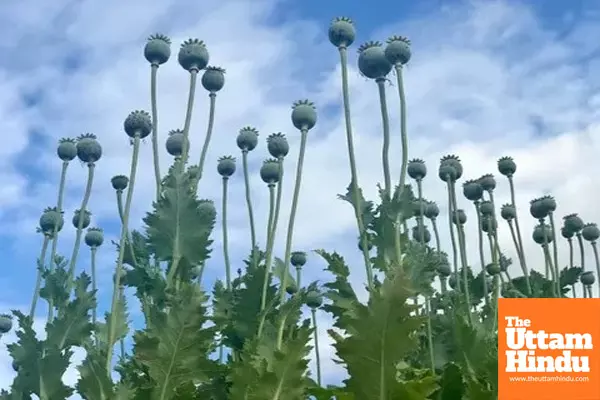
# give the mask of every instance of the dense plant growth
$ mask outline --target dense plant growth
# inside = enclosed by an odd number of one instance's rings
[[[243,270],[231,271],[227,228],[228,182],[239,175],[237,157],[226,155],[217,160],[217,172],[222,178],[222,205],[213,204],[208,193],[197,194],[198,184],[204,175],[218,94],[225,84],[225,69],[209,65],[209,53],[203,41],[191,38],[182,44],[176,59],[189,74],[189,98],[184,125],[159,138],[156,84],[159,68],[171,58],[171,42],[165,35],[152,35],[143,52],[151,67],[151,112],[132,111],[122,126],[132,145],[130,174],[112,177],[121,224],[111,306],[104,315],[98,315],[96,300],[96,256],[104,241],[103,230],[90,226],[89,202],[96,164],[101,164],[102,147],[93,133],[59,141],[57,155],[63,163],[56,206],[44,210],[38,225],[43,241],[37,265],[38,277],[29,314],[16,310],[0,317],[0,332],[9,332],[15,319],[18,341],[8,345],[16,375],[11,387],[0,396],[6,399],[65,399],[76,393],[89,400],[127,399],[292,400],[296,399],[415,400],[497,399],[497,297],[534,297],[589,296],[600,268],[596,243],[600,233],[596,224],[586,224],[575,214],[565,216],[561,227],[555,219],[556,203],[550,195],[532,200],[529,214],[539,222],[531,236],[544,253],[545,273],[537,273],[528,262],[518,218],[513,179],[518,167],[510,156],[498,159],[498,171],[510,184],[511,203],[499,206],[495,202],[496,178],[490,174],[460,183],[464,170],[457,155],[442,157],[436,174],[447,189],[448,220],[438,220],[439,207],[424,197],[422,182],[431,175],[422,159],[408,159],[403,69],[411,57],[410,40],[394,35],[386,43],[368,42],[359,47],[358,67],[362,75],[375,82],[380,98],[383,141],[381,161],[384,180],[377,201],[364,199],[357,175],[348,85],[348,50],[355,40],[355,29],[350,18],[336,18],[329,28],[329,39],[340,53],[341,81],[351,182],[340,199],[350,204],[356,218],[358,246],[367,276],[368,302],[361,302],[349,281],[351,267],[338,253],[319,250],[315,252],[326,261],[331,280],[323,284],[304,281],[302,271],[309,255],[294,248],[294,223],[301,190],[304,155],[318,116],[315,105],[306,99],[293,103],[291,121],[301,138],[297,170],[284,173],[289,147],[285,134],[275,133],[267,137],[268,157],[259,171],[270,197],[268,221],[255,220],[247,158],[260,146],[258,132],[254,127],[242,127],[236,139],[245,186],[251,248]],[[77,158],[88,167],[87,185],[81,204],[71,221],[77,232],[70,259],[57,254],[57,240],[64,227],[63,202],[68,166]],[[144,231],[129,230],[141,140],[150,136],[153,149],[156,198],[144,219]],[[339,388],[322,384],[317,335],[317,313],[331,313],[335,326],[328,331],[334,341],[337,358],[349,375]],[[189,153],[194,96],[199,78],[210,99],[208,128],[200,155]],[[223,246],[224,280],[218,280],[211,290],[201,283],[213,242]],[[479,259],[470,260],[466,250],[467,211],[457,208],[459,195],[471,201],[478,233]],[[145,328],[130,333],[124,287],[133,288],[142,306]],[[500,247],[497,234],[500,223],[508,225],[522,275],[510,276],[511,263]],[[66,386],[62,379],[76,347],[84,348],[87,356],[78,368],[80,376],[75,388]],[[295,184],[287,228],[279,219],[284,178]],[[391,133],[386,98],[399,95],[401,126],[399,135]],[[32,327],[40,297],[48,305],[46,335],[42,341]],[[174,161],[166,174],[159,169],[160,141]],[[449,229],[452,250],[448,257],[442,250],[439,229]],[[403,148],[401,159],[389,155],[391,137],[399,137]],[[81,250],[91,253],[91,267],[83,271],[77,261]],[[558,255],[557,240],[569,241],[568,263]],[[286,234],[282,259],[275,256],[275,237]],[[310,347],[316,347],[316,376],[308,373]],[[595,266],[584,265],[586,241],[595,255]],[[267,233],[267,246],[259,247],[256,236],[264,228]],[[390,163],[401,163],[400,177],[391,176]],[[127,352],[122,340],[132,333],[134,346]],[[222,239],[212,237],[216,222],[222,223]],[[393,76],[397,93],[390,94],[387,82]],[[303,321],[303,306],[309,309],[312,317]]]

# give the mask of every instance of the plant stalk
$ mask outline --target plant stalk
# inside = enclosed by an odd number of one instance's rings
[[[226,279],[226,288],[229,290],[231,287],[231,269],[229,253],[228,242],[227,215],[228,189],[228,177],[224,176],[222,180],[222,225],[223,247],[223,253],[225,265]]]
[[[245,186],[245,195],[248,213],[250,226],[251,238],[251,248],[252,250],[256,249],[256,238],[255,223],[252,203],[250,187],[250,182],[248,166],[248,150],[242,150],[242,156],[243,170]],[[253,257],[253,262],[255,262],[256,257]]]
[[[484,252],[483,247],[483,232],[482,228],[481,223],[480,200],[474,201],[475,210],[476,210],[478,229],[479,250],[479,254],[482,271],[484,300],[486,306],[489,305],[488,293],[487,282],[487,275]]]
[[[388,199],[391,197],[391,181],[389,157],[390,137],[389,119],[387,107],[387,102],[385,88],[386,78],[378,78],[376,81],[378,88],[382,121],[383,133],[382,159],[384,179],[384,185],[385,193]]]
[[[194,104],[198,71],[199,70],[193,69],[190,72],[190,81],[188,99],[185,119],[183,131],[184,138],[183,142],[183,146],[181,160],[181,168],[183,169],[188,160],[190,143],[189,138],[189,133]]]
[[[318,337],[318,328],[316,314],[316,308],[311,308],[312,321],[314,329],[315,356],[316,360],[317,382],[318,386],[322,386],[321,376],[320,353]]]
[[[39,294],[41,287],[42,277],[42,273],[45,267],[45,263],[46,255],[47,250],[50,239],[50,235],[44,235],[44,238],[41,250],[39,259],[37,261],[37,278],[30,310],[29,316],[33,319],[35,315],[36,308],[37,302],[39,298]]]
[[[152,127],[152,144],[155,180],[156,188],[156,200],[160,199],[161,187],[161,178],[159,158],[158,135],[158,118],[157,95],[157,73],[159,65],[153,62],[151,65],[150,93],[151,101]]]
[[[201,153],[198,166],[198,174],[196,178],[196,186],[198,186],[203,174],[203,170],[205,162],[206,157],[212,136],[214,124],[216,103],[216,93],[212,92],[209,95],[210,100],[209,115],[207,131]]]

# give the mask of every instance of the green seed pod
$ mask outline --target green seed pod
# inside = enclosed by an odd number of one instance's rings
[[[95,248],[100,247],[103,243],[104,239],[103,230],[100,228],[93,227],[88,229],[84,237],[85,244],[90,247]]]
[[[478,179],[478,181],[483,188],[483,190],[488,191],[488,192],[493,191],[496,187],[496,181],[493,175],[491,174],[485,174]]]
[[[451,288],[455,290],[456,290],[457,286],[457,279],[455,274],[453,272],[449,277],[448,279],[448,283]]]
[[[541,196],[540,200],[542,203],[544,208],[547,210],[548,214],[553,212],[556,210],[557,206],[556,200],[552,196],[546,195],[542,197]]]
[[[483,232],[488,233],[493,233],[497,228],[497,223],[495,219],[490,216],[483,216],[481,219],[481,225],[480,227]]]
[[[81,211],[78,209],[74,210],[74,214],[72,219],[72,223],[75,228],[78,228],[80,220],[81,217],[82,219],[82,228],[84,229],[88,227],[91,221],[91,212],[87,210],[84,211],[83,216],[81,215]]]
[[[468,200],[473,201],[478,201],[482,199],[483,193],[483,188],[481,184],[477,181],[473,180],[469,180],[463,183],[463,194]]]
[[[494,215],[494,207],[491,201],[482,201],[480,205],[480,211],[483,216],[490,216]]]
[[[297,293],[298,291],[297,287],[295,284],[291,284],[286,287],[286,293],[289,295],[293,295]]]
[[[301,267],[305,265],[307,261],[307,255],[305,252],[299,251],[293,251],[291,255],[291,264],[295,267]]]
[[[1,334],[5,334],[9,332],[12,328],[13,325],[11,316],[7,314],[1,314],[0,317],[0,332]]]
[[[80,160],[85,163],[91,164],[97,162],[102,156],[102,148],[95,135],[90,133],[80,135],[77,139],[77,143],[76,145],[77,151],[77,155]]]
[[[580,277],[580,281],[583,285],[588,286],[592,286],[595,282],[595,275],[590,271],[586,271],[581,273]]]
[[[236,169],[236,159],[231,156],[224,156],[218,159],[217,171],[222,177],[227,178],[233,175]]]
[[[511,221],[516,218],[516,208],[511,204],[503,204],[501,208],[501,217],[507,221]]]
[[[312,129],[315,125],[317,121],[317,116],[316,109],[313,102],[311,102],[308,100],[300,100],[293,103],[291,117],[292,122],[295,127],[300,130],[308,130]]]
[[[169,154],[174,157],[180,157],[183,152],[183,147],[185,140],[185,136],[182,130],[176,129],[178,130],[172,130],[168,133],[168,137],[166,141],[166,149]]]
[[[306,305],[313,309],[319,308],[322,304],[323,300],[321,295],[317,292],[315,291],[311,291],[307,293],[306,300]]]
[[[425,211],[428,205],[428,204],[427,200],[423,199],[416,199],[412,202],[412,206],[413,216],[423,216],[425,215]]]
[[[345,48],[350,46],[354,42],[356,34],[355,28],[353,22],[350,18],[344,17],[335,17],[329,27],[328,34],[330,42],[335,46],[339,48]]]
[[[225,69],[215,66],[208,66],[204,72],[202,77],[201,82],[205,90],[209,91],[211,93],[215,93],[219,91],[224,87],[225,79]]]
[[[251,151],[255,149],[258,143],[258,139],[259,133],[254,127],[248,126],[241,128],[236,139],[236,142],[239,149],[243,151]]]
[[[574,233],[578,233],[579,232],[583,229],[584,225],[584,223],[582,219],[575,213],[563,217],[563,222],[565,227],[570,231]]]
[[[147,61],[153,65],[157,66],[165,63],[169,60],[171,53],[171,40],[166,36],[162,34],[158,33],[150,36],[147,40],[146,44],[144,48],[144,55]]]
[[[445,261],[437,265],[436,269],[439,275],[445,278],[446,278],[451,275],[451,268],[447,261]]]
[[[121,175],[116,175],[111,178],[111,182],[113,189],[117,190],[118,191],[122,191],[126,189],[128,185],[129,180],[127,176]]]
[[[432,220],[438,217],[440,212],[438,207],[436,203],[432,201],[428,201],[425,209],[425,213],[424,213],[427,218]]]
[[[534,229],[532,236],[533,240],[538,244],[542,245],[546,242],[548,244],[552,242],[552,230],[550,226],[545,224],[546,225],[537,224]]]
[[[561,229],[561,234],[563,238],[568,239],[570,239],[576,234],[570,230],[565,226],[564,225]]]
[[[274,133],[270,135],[267,139],[267,144],[268,150],[272,157],[277,159],[285,157],[289,152],[289,144],[284,134],[277,132],[279,133]]]
[[[65,162],[72,161],[77,155],[77,151],[76,140],[71,138],[60,138],[57,149],[57,154],[60,159]]]
[[[137,136],[142,139],[148,136],[152,131],[152,123],[150,114],[148,112],[141,110],[135,110],[129,114],[126,118],[124,122],[124,130],[129,137],[134,138]]]
[[[449,164],[440,164],[438,171],[438,175],[441,180],[445,182],[452,182],[456,181],[458,175],[456,170],[455,167]]]
[[[186,70],[190,72],[195,71],[197,72],[204,69],[208,65],[209,59],[209,54],[204,42],[198,39],[188,39],[182,43],[178,55],[179,64]]]
[[[411,57],[410,40],[402,36],[393,36],[387,39],[387,44],[385,50],[385,55],[387,59],[391,64],[396,65],[403,65],[407,64]]]
[[[584,239],[592,243],[597,241],[597,240],[600,236],[600,230],[597,225],[596,223],[589,223],[585,224],[581,232],[582,235]]]
[[[260,169],[260,175],[262,180],[266,183],[270,185],[274,185],[279,181],[280,167],[279,162],[275,159],[266,159],[263,163]]]
[[[425,178],[427,174],[427,168],[425,163],[423,160],[415,158],[409,161],[407,167],[407,172],[410,177],[415,180],[421,180]]]
[[[530,213],[534,218],[538,219],[542,219],[547,217],[550,211],[549,210],[547,206],[544,202],[542,198],[537,198],[530,201]]]
[[[420,242],[421,240],[421,225],[417,225],[412,228],[412,237],[414,241]],[[423,225],[422,227],[424,243],[429,243],[431,240],[431,234],[427,227]]]
[[[201,268],[200,266],[196,266],[190,269],[190,277],[193,281],[194,280],[198,279],[201,273]]]
[[[209,219],[213,219],[216,218],[217,212],[213,201],[211,200],[201,199],[203,200],[199,200],[198,210],[200,214],[209,216]]]
[[[486,269],[487,273],[493,276],[496,275],[500,274],[502,271],[500,266],[496,263],[491,263],[486,265]]]
[[[358,60],[358,67],[362,75],[371,79],[381,79],[386,77],[390,72],[393,66],[386,57],[384,48],[382,46],[381,42],[371,41],[361,45],[358,50],[359,55]]]
[[[455,179],[457,180],[461,178],[463,173],[463,169],[462,164],[458,156],[450,154],[450,155],[443,156],[440,161],[440,164],[444,164],[451,165],[456,171],[456,175]]]
[[[463,209],[457,209],[454,213],[453,222],[456,224],[464,225],[465,224],[467,220],[467,216]]]
[[[56,228],[57,232],[61,230],[64,224],[64,219],[61,212],[55,207],[49,207],[44,210],[39,221],[39,225],[42,232],[47,235],[52,235]]]
[[[500,158],[497,163],[498,169],[499,172],[503,175],[507,177],[512,177],[516,171],[517,167],[516,164],[512,158],[513,157],[506,156]]]

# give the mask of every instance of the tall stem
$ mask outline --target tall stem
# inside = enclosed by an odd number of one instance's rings
[[[216,93],[212,92],[209,95],[210,100],[209,115],[208,125],[204,143],[202,148],[198,166],[198,173],[196,179],[196,187],[201,180],[203,173],[203,169],[207,153],[210,143],[212,135],[214,123],[216,103]]]
[[[158,118],[157,95],[157,73],[159,65],[155,63],[151,63],[151,76],[150,91],[151,103],[152,125],[152,144],[154,168],[156,191],[156,200],[160,199],[161,187],[161,178],[159,158],[158,135]]]
[[[569,248],[569,265],[570,269],[573,269],[574,265],[574,250],[572,238],[567,238],[567,240]],[[576,286],[572,283],[571,287],[573,294],[573,298],[577,298]]]
[[[194,104],[198,70],[192,69],[190,72],[190,81],[188,99],[185,120],[183,130],[184,139],[181,160],[181,165],[183,169],[188,159],[189,153],[189,133]]]
[[[82,236],[83,230],[84,217],[87,209],[87,205],[89,201],[91,194],[92,187],[94,178],[95,164],[90,162],[88,165],[88,174],[87,183],[83,199],[79,211],[80,217],[78,220],[78,224],[76,234],[75,242],[72,254],[70,261],[69,270],[69,281],[72,282],[74,278],[76,264]]]
[[[591,244],[593,251],[595,260],[597,275],[595,276],[600,277],[600,260],[596,241],[592,241]],[[599,288],[599,292],[598,292],[600,295],[600,278],[598,278],[596,283],[597,283]],[[591,287],[590,290],[591,292]]]
[[[468,313],[469,322],[472,324],[472,316],[470,310],[471,305],[470,296],[468,285],[468,269],[467,271],[468,263],[466,253],[466,246],[464,234],[464,229],[462,225],[457,223],[459,246],[461,262],[461,266],[463,271],[463,281],[464,292],[465,298],[469,312]],[[452,208],[456,213],[457,209],[457,198],[455,189],[454,182],[450,182],[450,191],[452,199]]]
[[[133,143],[133,150],[130,173],[124,212],[120,236],[118,258],[115,275],[112,300],[111,305],[111,313],[108,336],[108,349],[106,366],[106,370],[110,372],[112,361],[115,331],[115,315],[120,293],[119,294],[120,283],[123,267],[125,243],[128,233],[128,226],[134,188],[137,171],[137,166],[139,157],[140,141],[140,136],[136,133]]]
[[[475,200],[474,204],[476,212],[477,218],[477,225],[479,245],[479,254],[482,271],[482,281],[485,305],[489,305],[488,293],[487,282],[487,275],[485,259],[483,247],[483,231],[481,226],[482,220],[481,222],[480,202]]]
[[[245,186],[245,195],[248,213],[250,226],[251,238],[251,248],[253,252],[256,247],[256,236],[254,216],[251,196],[250,187],[250,183],[248,165],[247,159],[248,157],[248,150],[242,150],[242,156],[243,170]]]
[[[317,382],[318,386],[321,386],[321,375],[320,354],[318,338],[318,328],[316,314],[316,309],[311,307],[312,322],[314,329],[314,333],[313,331],[314,336],[315,350],[316,365],[317,373]]]
[[[50,239],[50,235],[44,235],[44,238],[41,250],[39,259],[37,261],[37,278],[30,310],[29,316],[34,319],[37,302],[39,298],[39,294],[41,287],[42,277],[42,273],[45,267],[45,263],[46,255],[47,250]]]
[[[121,190],[117,190],[116,193],[117,201],[117,205],[119,217],[121,222],[123,221],[123,216],[124,212],[123,207],[123,202],[122,195],[123,191]]]
[[[97,291],[96,270],[96,260],[97,248],[94,246],[90,248],[91,252],[91,278],[92,290],[97,300],[98,297]],[[96,326],[97,318],[97,307],[92,308],[92,322],[94,327]]]
[[[368,288],[372,287],[373,274],[368,249],[368,241],[366,233],[362,214],[363,210],[362,199],[360,195],[354,147],[349,94],[348,82],[347,59],[347,51],[346,47],[339,47],[341,67],[342,79],[342,93],[344,108],[344,112],[346,131],[346,137],[351,175],[351,193],[353,198],[354,212],[358,228],[366,274]]]
[[[511,204],[515,211],[515,217],[514,219],[518,242],[521,256],[519,262],[520,260],[521,267],[524,271],[528,271],[528,268],[526,262],[526,257],[521,234],[517,208],[516,204],[516,200],[514,184],[513,177],[509,175],[508,179],[509,183],[511,200]],[[529,276],[528,272],[527,272],[526,276]]]
[[[521,260],[523,256],[519,246],[517,236],[515,232],[515,227],[512,221],[507,221],[513,242],[515,246],[519,260]],[[520,265],[525,278],[528,293],[531,297],[533,294],[530,282],[528,269],[524,263],[520,261]]]
[[[438,252],[441,252],[441,245],[438,228],[437,226],[437,222],[435,218],[432,218],[430,219],[434,233],[436,244],[436,248]]]
[[[582,236],[581,232],[577,232],[576,235],[580,252],[580,260],[582,272],[586,272],[585,263],[585,256],[584,245]],[[585,287],[582,282],[582,286],[584,286],[585,291]],[[600,279],[600,277],[597,278]]]
[[[226,279],[226,288],[229,289],[231,288],[231,268],[229,255],[228,240],[227,217],[227,209],[228,187],[228,177],[224,176],[222,180],[222,224],[223,246],[223,253],[225,265]]]
[[[402,156],[400,177],[399,186],[401,191],[403,191],[406,178],[408,159],[408,142],[406,110],[406,98],[404,88],[402,68],[402,64],[396,64],[395,67],[399,97],[400,109],[400,120],[401,136]]]
[[[453,206],[452,193],[452,184],[447,180],[448,202],[449,210],[448,215],[448,219],[449,227],[451,242],[453,253],[453,268],[454,276],[456,280],[457,288],[461,289],[461,280],[460,276],[458,272],[458,254],[456,241],[453,220],[454,210]]]
[[[385,83],[386,81],[383,77],[376,80],[378,88],[382,121],[383,133],[382,160],[384,179],[384,187],[386,196],[391,197],[391,181],[389,157],[390,137],[389,119],[387,107],[387,102],[385,90]]]
[[[269,211],[267,225],[266,238],[267,248],[270,241],[271,232],[273,223],[274,216],[275,200],[275,184],[268,184],[269,198]]]
[[[286,242],[284,262],[284,268],[282,280],[282,284],[280,290],[280,301],[282,304],[285,300],[285,296],[287,284],[289,267],[291,256],[293,235],[294,231],[294,225],[300,192],[304,158],[306,150],[306,146],[308,133],[308,129],[301,129],[301,140],[296,174],[296,178],[290,213]],[[280,349],[283,336],[283,327],[285,323],[285,316],[282,316],[278,332],[277,348]]]
[[[420,243],[425,244],[425,236],[423,216],[424,212],[423,196],[422,181],[421,179],[417,179],[418,198],[419,202],[419,215],[417,219],[418,226],[419,232],[419,239]]]
[[[61,174],[58,194],[57,207],[58,212],[63,213],[62,207],[63,203],[64,196],[64,192],[66,180],[66,176],[69,163],[68,161],[63,161],[61,170]],[[57,249],[58,231],[58,224],[54,230],[52,237],[52,244],[50,256],[50,262],[49,269],[52,270],[53,269],[56,256]]]
[[[560,294],[560,275],[558,259],[557,235],[556,233],[554,217],[553,213],[550,213],[549,216],[552,233],[553,258],[553,262],[555,270],[556,284]]]

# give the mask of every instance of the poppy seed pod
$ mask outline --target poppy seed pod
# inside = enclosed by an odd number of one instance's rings
[[[473,201],[478,201],[482,199],[483,193],[483,188],[481,184],[477,181],[473,180],[467,180],[463,185],[463,194],[468,200]]]
[[[516,171],[517,167],[516,164],[512,158],[513,157],[505,156],[500,158],[497,162],[498,171],[503,175],[509,178],[513,176]]]
[[[166,63],[170,57],[171,53],[171,40],[166,36],[162,34],[157,33],[150,36],[147,40],[146,44],[144,48],[144,55],[147,61],[153,65],[157,66]]]
[[[307,293],[306,298],[306,305],[313,309],[319,308],[322,304],[323,300],[321,295],[317,292],[315,291],[311,291]]]
[[[446,262],[441,262],[441,263],[437,265],[436,269],[439,275],[443,277],[447,277],[450,276],[451,272],[451,268],[449,264]]]
[[[494,176],[491,174],[485,174],[478,179],[478,181],[483,188],[483,190],[488,191],[488,192],[493,191],[496,187],[496,182]]]
[[[427,200],[421,199],[415,199],[412,203],[412,208],[414,217],[415,216],[420,217],[425,215],[425,210],[428,204]]]
[[[77,139],[77,143],[76,145],[77,151],[77,155],[80,160],[85,163],[92,164],[98,161],[102,156],[102,148],[95,135],[90,133],[80,135]]]
[[[300,130],[308,130],[312,129],[315,125],[317,121],[317,116],[316,109],[313,102],[306,100],[300,100],[293,103],[291,117],[292,122],[295,127]]]
[[[354,42],[356,34],[355,28],[353,22],[350,18],[346,17],[335,17],[332,21],[329,27],[328,34],[330,42],[335,46],[339,48],[348,47]]]
[[[190,72],[195,71],[197,72],[203,69],[208,65],[209,59],[209,54],[204,42],[198,39],[188,39],[182,43],[178,55],[178,62],[184,69]]]
[[[496,263],[489,263],[491,264],[487,264],[485,268],[487,273],[493,276],[498,274],[503,271],[501,271],[501,267]]]
[[[262,180],[266,183],[270,185],[276,184],[279,180],[280,170],[281,170],[279,162],[275,159],[266,159],[263,163],[260,169],[260,175]]]
[[[77,208],[74,212],[74,214],[72,219],[72,223],[75,228],[79,228],[80,217],[82,220],[82,228],[85,229],[90,225],[91,219],[91,212],[87,210],[84,211],[83,215],[81,215],[81,211]]]
[[[439,208],[435,202],[431,201],[429,202],[428,202],[424,213],[426,217],[432,220],[438,217],[440,212]]]
[[[174,157],[180,157],[182,154],[185,140],[185,136],[182,130],[176,129],[178,130],[172,130],[168,133],[168,137],[165,143],[166,149],[169,154]]]
[[[64,220],[61,212],[55,207],[50,207],[45,209],[44,210],[39,221],[39,225],[41,230],[44,234],[49,235],[53,234],[55,229],[57,232],[61,230],[64,224]]]
[[[268,136],[267,140],[267,144],[268,150],[271,156],[277,159],[285,157],[289,152],[289,144],[284,134],[277,132],[279,133],[274,133]]]
[[[579,217],[577,213],[573,213],[563,217],[563,221],[565,228],[574,233],[578,233],[579,232],[583,229],[584,225],[584,224],[583,220]]]
[[[546,195],[540,198],[540,200],[547,211],[548,209],[548,215],[556,210],[557,206],[556,200],[552,196]]]
[[[224,87],[225,79],[225,69],[217,66],[208,66],[205,70],[202,77],[201,81],[203,88],[211,93],[215,93],[219,91]]]
[[[208,200],[204,199],[199,201],[198,207],[198,211],[201,215],[205,215],[209,217],[211,220],[215,218],[217,214],[216,209],[212,200]]]
[[[441,164],[448,164],[452,166],[453,166],[456,171],[456,177],[455,179],[457,180],[461,178],[463,173],[463,169],[462,164],[459,157],[455,155],[449,154],[451,155],[446,155],[441,158],[440,163]]]
[[[570,230],[565,226],[564,225],[561,229],[561,234],[563,238],[568,239],[570,239],[576,234]]]
[[[57,154],[60,159],[65,162],[72,161],[77,155],[77,151],[76,140],[71,138],[60,138],[57,149]]]
[[[587,271],[580,274],[580,281],[583,285],[588,286],[592,286],[595,282],[595,277],[592,271]]]
[[[458,175],[456,170],[453,165],[447,164],[440,164],[438,171],[438,175],[441,180],[447,183],[456,181]]]
[[[361,45],[358,50],[359,55],[358,60],[358,67],[362,75],[371,79],[381,79],[387,77],[393,66],[386,57],[384,48],[382,46],[381,42],[371,41]]]
[[[494,215],[494,207],[492,202],[487,200],[486,201],[482,201],[480,205],[480,211],[483,216],[490,216]]]
[[[552,228],[548,225],[544,225],[538,224],[534,228],[532,236],[533,240],[538,244],[543,245],[544,243],[548,244],[552,242]]]
[[[448,283],[451,288],[455,290],[457,287],[457,279],[455,274],[453,273],[449,276],[448,281]]]
[[[103,243],[104,239],[103,230],[99,228],[93,227],[88,229],[85,235],[84,240],[86,244],[90,247],[95,248],[100,247]]]
[[[291,255],[291,264],[295,267],[301,267],[305,265],[307,261],[307,256],[305,252],[298,251],[294,251]]]
[[[218,159],[217,170],[220,175],[224,178],[228,178],[233,175],[236,169],[236,159],[231,156],[224,156]]]
[[[407,172],[409,176],[413,179],[418,181],[424,179],[427,173],[427,169],[426,165],[424,161],[420,159],[413,159],[408,162],[407,168]]]
[[[12,328],[13,323],[12,322],[12,318],[10,315],[6,314],[1,314],[0,317],[0,333],[3,334],[8,333]]]
[[[600,236],[600,230],[597,225],[596,223],[586,223],[582,229],[581,233],[584,239],[590,242],[596,242],[597,240]]]
[[[464,210],[460,209],[458,209],[454,212],[453,221],[456,224],[464,225],[465,224],[467,220],[467,216]]]
[[[511,221],[516,218],[516,208],[511,204],[503,204],[501,208],[501,216],[504,220],[509,221]]]
[[[424,243],[429,243],[431,240],[431,234],[427,227],[424,225],[417,225],[412,228],[412,237],[414,241],[420,242],[421,240],[421,232],[423,233],[423,237]]]
[[[121,175],[116,175],[111,178],[111,183],[113,188],[117,191],[122,191],[126,189],[128,185],[129,180],[127,176]]]
[[[296,285],[295,284],[291,284],[286,287],[286,293],[291,296],[297,293],[298,290]]]
[[[134,138],[138,135],[141,140],[142,139],[148,136],[152,131],[152,123],[150,114],[148,112],[141,110],[135,110],[129,114],[126,118],[124,122],[124,130],[129,137]]]
[[[236,141],[238,148],[243,151],[251,151],[255,149],[258,143],[258,138],[259,134],[257,130],[252,127],[249,126],[241,128],[239,132]]]
[[[483,232],[488,233],[493,233],[497,228],[497,223],[495,219],[489,216],[483,216],[481,219],[480,227]]]
[[[550,211],[549,210],[547,206],[548,205],[544,203],[542,198],[537,198],[530,201],[530,214],[535,218],[539,220],[547,217]]]
[[[392,65],[403,65],[407,64],[411,57],[410,40],[405,37],[401,36],[393,36],[388,38],[386,42],[387,43],[384,52],[387,59]]]

